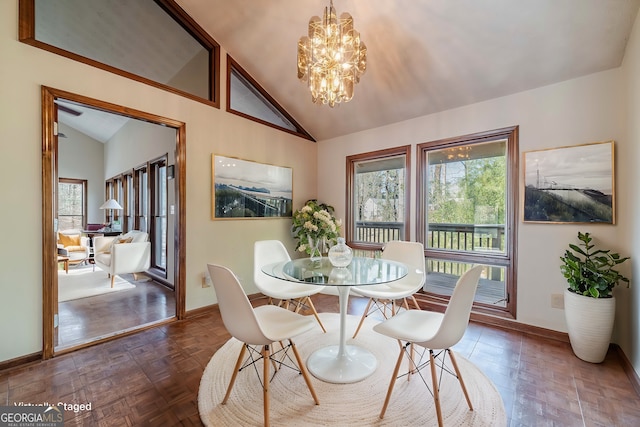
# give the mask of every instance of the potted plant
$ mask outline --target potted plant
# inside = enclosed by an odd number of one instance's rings
[[[319,247],[334,244],[340,234],[341,221],[336,219],[334,215],[334,208],[324,203],[321,203],[314,199],[307,201],[301,209],[293,213],[292,228],[292,234],[297,240],[296,251],[305,252],[313,259],[318,259],[322,257],[321,253],[326,251],[329,248]]]
[[[565,315],[568,332],[572,348],[577,357],[588,362],[599,363],[603,361],[606,355],[612,334],[615,312],[615,298],[612,294],[614,287],[623,282],[629,286],[629,279],[614,268],[629,259],[609,250],[598,249],[591,243],[593,239],[589,233],[578,232],[579,245],[570,244],[564,255],[560,258],[563,263],[560,268],[569,285],[564,294]]]

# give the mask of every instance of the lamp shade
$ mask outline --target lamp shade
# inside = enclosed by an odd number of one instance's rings
[[[123,209],[121,205],[114,199],[110,199],[105,202],[105,203],[101,205],[99,209],[114,209],[121,210]]]

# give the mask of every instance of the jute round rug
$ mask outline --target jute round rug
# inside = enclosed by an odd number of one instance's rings
[[[432,395],[418,376],[413,376],[409,382],[404,377],[397,381],[384,419],[380,420],[379,416],[399,350],[398,342],[371,330],[377,321],[368,318],[356,339],[348,339],[346,344],[356,344],[368,349],[376,355],[378,366],[373,374],[360,382],[349,384],[330,384],[310,376],[321,405],[315,405],[302,376],[291,369],[280,369],[270,384],[270,421],[273,426],[422,426],[438,425]],[[242,343],[232,338],[215,353],[205,370],[199,388],[198,405],[201,418],[206,427],[263,425],[263,411],[262,390],[254,368],[247,368],[239,373],[227,404],[221,404]],[[501,396],[487,377],[471,362],[458,354],[457,358],[474,410],[470,412],[457,379],[445,372],[440,389],[441,405],[445,426],[480,426],[495,427],[506,426],[506,415]],[[325,335],[318,327],[294,340],[304,361],[317,348],[339,343],[339,314],[321,313],[321,319],[327,330]],[[357,316],[347,316],[347,337],[351,336],[359,320]],[[431,385],[429,368],[422,370],[426,381]],[[257,370],[262,374],[262,363],[258,362]]]

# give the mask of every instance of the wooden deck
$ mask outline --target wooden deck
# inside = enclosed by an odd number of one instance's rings
[[[496,280],[481,278],[476,292],[475,301],[480,303],[489,304],[498,307],[506,307],[506,292],[504,282]],[[427,292],[450,296],[457,281],[460,276],[448,274],[432,272],[428,272],[425,285],[423,289]]]

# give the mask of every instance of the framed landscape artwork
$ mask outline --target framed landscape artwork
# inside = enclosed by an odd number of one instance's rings
[[[292,168],[271,165],[212,154],[212,219],[271,218],[292,217],[292,187],[293,183]]]
[[[527,152],[523,153],[524,175],[523,218],[525,222],[556,223],[594,223],[615,224],[614,148],[614,141],[604,142]]]

